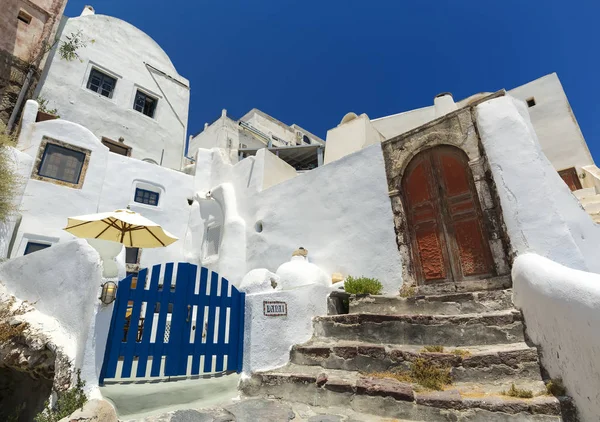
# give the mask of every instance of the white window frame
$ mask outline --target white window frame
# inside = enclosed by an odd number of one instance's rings
[[[130,207],[140,207],[155,210],[162,209],[162,205],[164,200],[164,196],[166,191],[163,186],[153,182],[147,180],[137,179],[133,181],[131,190],[130,195]],[[142,203],[135,201],[135,193],[138,188],[156,193],[159,195],[158,202],[156,206]]]
[[[83,80],[81,84],[81,88],[89,94],[98,97],[102,98],[107,101],[114,103],[116,103],[117,93],[121,84],[122,76],[119,75],[111,71],[105,67],[93,61],[89,61],[84,76]],[[113,94],[111,98],[104,96],[87,88],[87,84],[90,76],[93,69],[105,74],[116,79],[115,88],[114,86]]]
[[[156,93],[137,84],[134,84],[130,99],[129,106],[130,111],[135,113],[136,115],[140,115],[150,120],[157,121],[162,108],[161,104],[163,103],[163,97]],[[135,103],[136,95],[138,91],[155,98],[157,102],[153,117],[148,116],[142,112],[137,111],[134,107]]]
[[[28,243],[30,242],[49,245],[51,247],[55,244],[59,242],[59,238],[29,233],[25,233],[21,238],[19,245],[16,251],[12,254],[13,257],[24,256],[25,251]]]

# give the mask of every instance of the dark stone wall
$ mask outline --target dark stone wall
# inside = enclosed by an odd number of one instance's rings
[[[0,51],[0,121],[6,124],[15,106],[18,96],[26,77],[28,70],[28,64],[9,53]],[[36,71],[33,78],[26,96],[26,100],[32,97],[35,87],[39,79],[39,73]]]
[[[31,422],[35,416],[43,410],[45,401],[51,396],[53,381],[45,378],[35,379],[27,373],[6,367],[0,367],[0,420],[5,421],[10,419],[8,418],[19,412],[19,408],[22,407],[18,421],[21,422]]]

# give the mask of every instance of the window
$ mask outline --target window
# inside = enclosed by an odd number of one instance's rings
[[[38,171],[39,176],[50,178],[74,184],[78,184],[82,170],[83,164],[86,157],[85,153],[77,151],[51,143],[47,143],[44,152]]]
[[[140,252],[139,248],[126,247],[126,264],[138,264],[139,262],[139,252]]]
[[[136,93],[134,104],[134,109],[150,117],[154,117],[155,111],[156,109],[157,99],[150,96],[138,90]]]
[[[134,200],[136,202],[154,206],[158,206],[159,193],[139,188],[136,188]]]
[[[112,98],[113,94],[116,84],[116,79],[101,72],[96,69],[92,69],[87,84],[87,88],[105,97]]]
[[[303,142],[310,145],[311,143],[310,139],[305,135],[303,135]]]
[[[107,147],[108,147],[110,152],[121,155],[126,156],[130,156],[132,148],[129,146],[121,142],[117,142],[108,138],[102,137],[102,143]]]
[[[34,242],[28,242],[25,249],[24,254],[25,255],[41,250],[45,249],[51,246],[52,245]]]
[[[30,15],[26,12],[22,10],[20,10],[17,17],[19,21],[20,21],[28,25],[31,23],[32,17],[31,15]]]
[[[534,97],[532,97],[528,99],[527,98],[526,102],[529,108],[534,107],[536,104],[535,98]]]

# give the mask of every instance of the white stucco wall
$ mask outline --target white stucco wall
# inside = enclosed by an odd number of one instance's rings
[[[243,370],[246,375],[255,371],[266,370],[281,367],[289,362],[291,347],[295,344],[300,344],[309,340],[313,334],[312,320],[313,316],[327,315],[327,297],[331,289],[321,285],[309,285],[288,291],[277,291],[266,293],[246,294],[245,330],[244,339],[244,357]],[[287,303],[287,316],[265,316],[263,312],[263,301],[281,301]]]
[[[9,293],[21,300],[26,300],[33,304],[39,312],[55,319],[67,335],[62,345],[68,354],[75,360],[74,364],[79,367],[81,365],[90,325],[98,298],[102,280],[99,254],[84,240],[80,239],[68,242],[22,257],[9,260],[0,266],[0,280]]]
[[[600,275],[571,269],[534,254],[525,254],[515,260],[512,271],[513,287],[513,299],[516,306],[523,311],[528,335],[536,346],[541,348],[543,365],[552,378],[562,378],[568,395],[572,397],[583,421],[596,421],[600,412],[600,339],[598,328],[600,324]]]
[[[574,269],[596,272],[600,272],[600,229],[584,210],[543,153],[528,115],[528,110],[523,102],[508,95],[487,101],[477,106],[477,124],[500,199],[504,219],[512,247],[517,254],[533,252]]]
[[[273,271],[283,263],[288,261],[293,251],[303,245],[309,252],[309,260],[329,274],[336,272],[346,275],[376,277],[383,283],[385,293],[397,293],[401,285],[401,262],[396,243],[392,211],[389,197],[382,153],[380,144],[376,144],[348,156],[257,193],[252,202],[240,201],[249,207],[249,211],[240,212],[246,223],[248,240],[247,249],[248,270],[256,268],[266,268]],[[262,222],[262,232],[256,232],[256,222]],[[244,191],[236,190],[237,195],[244,195]]]
[[[375,119],[371,121],[373,125],[384,137],[387,140],[420,126],[436,118],[435,109],[434,105],[388,116]]]
[[[165,248],[142,250],[141,263],[142,267],[165,262],[175,262],[183,260],[185,255],[185,240],[192,207],[187,203],[194,195],[194,176],[138,160],[111,153],[90,131],[79,125],[62,119],[37,123],[33,123],[25,116],[18,146],[32,161],[37,157],[43,137],[47,136],[66,143],[91,150],[89,164],[81,190],[45,181],[28,179],[20,208],[22,218],[11,254],[12,258],[22,255],[29,240],[53,243],[70,240],[75,237],[63,230],[69,217],[111,211],[129,206],[134,210],[165,228],[181,240]],[[141,204],[134,201],[136,187],[157,191],[160,195],[158,206]],[[26,112],[31,112],[36,102],[28,102]]]
[[[324,159],[324,164],[327,164],[359,150],[373,144],[382,142],[384,138],[373,125],[366,114],[362,114],[354,119],[341,124],[327,132],[327,138]]]
[[[280,183],[293,178],[297,176],[296,169],[265,148],[263,148],[257,152],[257,156],[263,160],[264,164],[262,167],[263,171],[263,177],[262,188],[263,190]]]
[[[37,88],[41,96],[48,100],[50,108],[57,108],[61,118],[80,124],[88,128],[98,137],[106,137],[116,141],[123,136],[125,144],[133,148],[131,156],[140,159],[149,158],[158,163],[162,162],[164,166],[177,169],[181,167],[186,140],[189,100],[189,82],[178,74],[166,53],[146,34],[128,23],[116,18],[100,15],[87,15],[68,19],[61,34],[61,39],[79,31],[88,41],[86,47],[77,50],[80,60],[67,61],[54,54],[48,69]],[[115,90],[112,98],[107,98],[86,88],[91,70],[94,66],[99,70],[117,79]],[[138,88],[159,99],[153,119],[133,109],[135,95]],[[147,67],[146,62],[168,76]]]
[[[532,124],[544,152],[557,171],[575,166],[581,175],[581,166],[590,165],[594,163],[586,143],[557,74],[552,73],[509,91],[510,95],[523,101],[531,98],[535,99],[536,105],[528,109]]]

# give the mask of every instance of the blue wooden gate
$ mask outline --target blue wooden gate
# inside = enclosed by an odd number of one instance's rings
[[[205,268],[188,263],[153,265],[151,273],[146,269],[141,270],[136,277],[130,275],[119,282],[100,379],[100,386],[106,380],[131,381],[178,376],[192,376],[242,371],[245,293],[239,291],[224,278]]]

